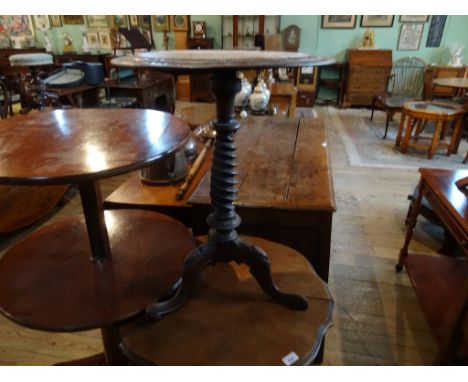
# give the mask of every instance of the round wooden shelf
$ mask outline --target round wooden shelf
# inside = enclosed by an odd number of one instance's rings
[[[130,360],[138,364],[181,365],[284,365],[282,358],[294,351],[299,358],[293,364],[302,365],[311,363],[315,358],[326,331],[331,325],[331,315],[333,308],[333,301],[324,282],[320,279],[304,257],[296,251],[288,247],[259,238],[244,237],[245,240],[259,246],[267,252],[271,263],[273,278],[282,291],[299,294],[306,297],[310,307],[304,311],[295,311],[272,301],[261,289],[245,265],[238,265],[233,262],[226,264],[219,263],[206,269],[195,288],[193,297],[180,309],[153,323],[146,322],[145,318],[121,326],[120,331],[124,352]]]
[[[22,325],[36,329],[51,331],[78,331],[107,326],[130,318],[142,312],[148,304],[168,292],[181,273],[185,257],[195,245],[193,238],[186,227],[177,221],[155,212],[132,210],[105,211],[106,224],[109,233],[112,255],[111,259],[91,260],[91,252],[84,217],[77,216],[43,227],[15,245],[0,260],[0,310],[10,319]]]

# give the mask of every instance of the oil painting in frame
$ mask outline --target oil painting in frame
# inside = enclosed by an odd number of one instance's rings
[[[36,29],[41,30],[49,30],[51,27],[49,17],[46,15],[34,15],[34,21]]]
[[[361,17],[361,27],[391,27],[393,26],[394,16],[392,15],[364,15],[362,16]]]
[[[154,15],[156,16],[152,16],[152,20],[153,28],[155,32],[166,32],[170,30],[169,16],[165,15]]]
[[[106,49],[110,49],[112,48],[111,41],[110,33],[107,31],[99,31],[98,33],[99,39],[99,43],[101,48]]]
[[[188,16],[182,15],[175,15],[171,17],[171,27],[173,31],[188,31],[189,29],[189,23]]]
[[[87,20],[87,23],[89,28],[108,28],[109,26],[108,16],[104,15],[88,15],[86,16]]]
[[[355,28],[356,22],[356,16],[350,15],[326,15],[322,17],[322,26],[321,24],[322,29],[351,29]]]
[[[130,15],[129,18],[129,23],[131,27],[137,27],[139,26],[139,22],[138,17],[137,15]]]
[[[87,33],[87,37],[88,43],[90,48],[95,48],[93,49],[99,48],[99,39],[98,32],[92,31],[88,31]]]
[[[61,27],[62,25],[62,23],[60,15],[50,15],[50,23],[52,27]]]
[[[82,15],[62,15],[62,20],[64,25],[81,25],[85,24],[84,16]]]
[[[140,19],[139,22],[141,27],[145,29],[149,29],[151,24],[151,17],[148,15],[140,15],[139,18]]]
[[[128,26],[128,17],[125,15],[116,15],[112,16],[112,26],[116,28],[127,28]]]
[[[31,16],[23,15],[0,15],[0,33],[4,33],[11,38],[17,38],[34,37],[34,30],[32,22]]]

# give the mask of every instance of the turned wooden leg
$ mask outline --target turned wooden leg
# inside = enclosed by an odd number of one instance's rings
[[[428,151],[428,159],[432,159],[439,142],[439,138],[441,133],[444,122],[445,121],[439,120],[438,120],[434,131],[432,139],[431,144]]]
[[[408,117],[407,119],[406,128],[402,143],[401,144],[401,150],[399,150],[403,153],[406,153],[408,148],[409,140],[411,139],[411,135],[414,125],[414,123],[412,123],[415,119],[411,117]]]
[[[401,138],[402,136],[405,123],[405,121],[407,117],[406,113],[402,112],[401,114],[401,118],[399,128],[397,134],[396,141],[395,145],[398,146],[400,145]]]
[[[418,188],[419,192],[413,206],[407,226],[404,244],[399,254],[399,259],[397,264],[395,268],[398,273],[402,271],[405,258],[408,256],[408,251],[409,245],[413,235],[417,220],[417,217],[419,213],[422,201],[423,191],[424,185],[421,177]]]
[[[458,151],[458,147],[460,143],[462,133],[463,125],[463,118],[459,118],[453,122],[454,124],[452,135],[448,148],[447,153],[448,157],[452,154],[456,154]],[[466,161],[466,156],[463,162],[464,164]]]

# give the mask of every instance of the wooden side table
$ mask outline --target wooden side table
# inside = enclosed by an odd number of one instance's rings
[[[331,325],[331,319],[334,303],[326,285],[317,275],[301,254],[286,246],[255,237],[245,237],[246,241],[262,247],[269,253],[273,276],[280,287],[308,297],[309,307],[306,311],[294,311],[274,303],[264,295],[247,267],[233,262],[206,269],[202,278],[194,290],[194,295],[183,308],[153,323],[141,320],[120,327],[123,351],[133,363],[143,365],[151,364],[168,366],[193,365],[225,366],[244,365],[307,365],[315,360],[326,332]]]
[[[468,264],[467,260],[468,250],[468,198],[465,192],[456,186],[456,181],[468,177],[468,170],[449,170],[420,168],[421,175],[418,194],[408,222],[404,244],[400,252],[399,259],[396,269],[400,273],[405,268],[436,340],[439,345],[439,351],[434,361],[435,364],[456,364],[461,349],[465,349],[464,361],[465,366],[468,359],[466,352],[467,338],[463,331],[464,322],[466,327],[466,316],[468,309]],[[461,257],[443,256],[438,255],[432,256],[413,254],[409,255],[408,251],[424,196],[443,225],[447,229],[458,244],[464,255]]]
[[[84,216],[75,216],[41,228],[11,247],[0,260],[0,310],[6,317],[24,326],[39,330],[67,332],[101,328],[106,359],[108,364],[122,364],[126,362],[118,347],[116,332],[116,325],[143,312],[147,305],[167,293],[179,276],[186,254],[194,248],[194,240],[186,227],[171,218],[149,211],[104,211],[99,185],[99,179],[129,172],[148,165],[168,153],[183,147],[189,136],[189,128],[185,122],[168,114],[151,110],[125,109],[74,109],[24,115],[0,122],[0,179],[0,184],[15,185],[39,185],[78,184],[80,192]]]
[[[404,104],[402,108],[402,116],[396,140],[396,146],[401,146],[400,151],[405,154],[410,146],[419,149],[427,150],[429,159],[431,160],[437,148],[446,148],[449,156],[457,151],[456,143],[459,142],[459,136],[465,112],[463,107],[452,103],[448,103],[425,101],[412,101]],[[420,134],[429,120],[435,122],[435,127],[431,138],[420,137]],[[449,144],[445,141],[444,137],[449,123],[453,123],[452,134]]]
[[[151,68],[179,73],[192,73],[213,72],[213,92],[216,98],[217,118],[214,124],[216,135],[213,152],[212,163],[210,192],[213,211],[206,219],[210,227],[208,241],[189,254],[185,264],[179,289],[170,299],[150,305],[145,313],[150,317],[156,319],[181,307],[187,301],[199,275],[208,265],[232,261],[248,264],[253,275],[265,293],[277,302],[292,309],[307,310],[308,304],[304,297],[279,290],[272,278],[267,254],[259,248],[240,239],[236,230],[242,221],[235,211],[236,187],[235,171],[236,163],[236,148],[234,142],[234,136],[240,125],[234,118],[234,99],[241,87],[240,79],[236,75],[237,70],[295,66],[296,67],[321,65],[334,63],[334,59],[289,52],[202,50],[192,50],[176,51],[143,53],[136,58],[128,57],[115,58],[112,62],[115,66],[137,68]]]

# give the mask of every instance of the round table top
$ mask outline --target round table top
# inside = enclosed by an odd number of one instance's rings
[[[468,78],[457,77],[454,77],[450,78],[442,78],[434,79],[434,84],[438,86],[444,86],[456,88],[468,89]]]
[[[121,174],[138,169],[182,147],[188,140],[190,130],[186,122],[167,113],[152,110],[132,109],[74,109],[31,113],[0,121],[0,184],[64,184],[87,180],[93,180]]]
[[[53,55],[46,53],[25,53],[23,54],[14,54],[9,57],[10,65],[13,66],[24,66],[28,67],[33,66],[40,66],[49,65],[53,64]]]
[[[334,63],[335,59],[327,57],[306,55],[302,53],[277,51],[221,50],[174,50],[170,51],[158,51],[144,52],[134,56],[119,57],[112,60],[112,64],[118,67],[141,67],[156,68],[160,70],[187,72],[207,70],[211,71],[227,69],[234,70],[279,67],[296,67],[325,65]]]
[[[423,101],[412,101],[404,104],[403,107],[406,111],[419,112],[425,113],[429,116],[453,116],[464,113],[463,106],[452,103],[441,102]]]
[[[239,265],[234,262],[222,263],[206,268],[196,284],[193,295],[184,306],[155,322],[133,321],[120,327],[121,347],[130,360],[138,364],[154,364],[168,366],[191,365],[208,365],[212,366],[231,365],[282,365],[286,364],[303,365],[310,364],[316,357],[325,334],[330,326],[334,302],[325,283],[319,278],[304,256],[289,247],[256,237],[243,237],[246,241],[259,246],[268,254],[273,278],[282,292],[301,294],[307,299],[309,306],[305,311],[295,311],[277,303],[264,293],[245,265]]]

